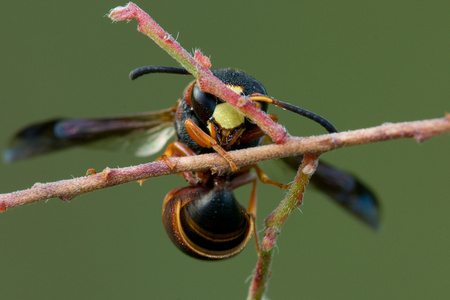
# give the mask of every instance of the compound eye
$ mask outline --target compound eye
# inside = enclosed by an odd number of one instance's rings
[[[207,122],[212,116],[216,107],[218,100],[214,95],[207,93],[202,92],[198,86],[194,85],[191,96],[191,104],[195,114],[202,123],[206,124]]]

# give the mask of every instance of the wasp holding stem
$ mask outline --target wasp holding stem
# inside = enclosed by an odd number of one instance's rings
[[[112,138],[131,140],[137,156],[148,156],[161,150],[172,137],[176,134],[176,141],[169,144],[159,160],[163,160],[171,167],[170,157],[191,156],[215,151],[228,161],[231,171],[220,175],[207,171],[180,174],[190,185],[175,189],[167,194],[164,200],[162,217],[164,226],[172,242],[185,253],[196,258],[211,260],[223,259],[236,255],[244,248],[255,231],[256,205],[256,176],[262,181],[283,188],[289,188],[286,185],[270,180],[257,165],[248,166],[240,169],[230,157],[228,151],[260,146],[265,136],[263,131],[232,106],[213,95],[202,91],[195,80],[184,91],[181,98],[174,107],[161,111],[114,117],[94,119],[54,119],[26,127],[15,135],[4,155],[5,161],[13,161],[70,147],[87,144]],[[377,228],[379,221],[378,203],[373,194],[355,178],[348,173],[321,163],[312,179],[313,183],[333,199],[364,222],[372,227]],[[337,132],[334,126],[324,118],[308,111],[268,96],[262,84],[247,73],[233,69],[218,69],[211,72],[235,92],[251,99],[256,107],[266,112],[269,104],[281,107],[313,120],[330,132]],[[166,73],[190,75],[185,69],[159,66],[146,66],[130,72],[130,78],[135,79],[145,74],[154,73]],[[252,187],[248,209],[241,206],[234,196],[233,189],[252,182]],[[301,161],[298,157],[284,160],[288,165],[296,169]],[[269,115],[273,120],[277,121],[277,115]],[[257,175],[250,173],[251,168],[255,170]]]

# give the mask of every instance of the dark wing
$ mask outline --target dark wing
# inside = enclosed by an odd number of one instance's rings
[[[331,166],[320,160],[316,172],[311,178],[311,183],[320,191],[327,195],[347,211],[374,229],[378,229],[380,224],[380,205],[374,193],[358,179],[352,175],[344,171]],[[298,169],[303,157],[290,157],[282,159],[286,164],[295,169]]]
[[[113,117],[90,119],[56,119],[34,124],[27,127],[19,131],[11,140],[3,155],[5,161],[10,162],[67,148],[82,145],[94,144],[100,141],[107,141],[116,140],[133,149],[135,155],[140,156],[146,156],[157,152],[164,147],[167,142],[174,134],[173,122],[174,116],[174,108],[155,112]]]

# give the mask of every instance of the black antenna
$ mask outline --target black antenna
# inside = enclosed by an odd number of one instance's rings
[[[192,75],[186,69],[182,68],[173,67],[159,66],[145,66],[133,70],[129,73],[129,77],[132,81],[133,80],[146,74],[155,73],[164,73],[175,74],[188,75]]]
[[[316,122],[326,129],[330,133],[335,133],[339,131],[327,120],[319,115],[304,109],[298,107],[288,103],[280,101],[265,95],[258,95],[248,96],[252,101],[256,101],[265,102],[288,110],[310,119]],[[190,75],[192,74],[183,68],[160,66],[145,66],[132,70],[129,74],[130,79],[133,80],[146,74],[155,73],[164,73],[186,75]]]
[[[329,121],[319,115],[302,108],[293,105],[285,102],[280,101],[265,95],[249,95],[250,100],[255,101],[266,102],[293,112],[312,120],[319,124],[323,127],[330,133],[337,133],[338,131]]]

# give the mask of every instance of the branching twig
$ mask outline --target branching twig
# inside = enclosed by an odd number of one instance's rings
[[[305,154],[303,161],[291,186],[291,188],[285,198],[271,214],[266,218],[265,223],[264,237],[261,244],[260,253],[252,282],[250,286],[248,298],[250,300],[262,299],[263,296],[266,290],[268,280],[270,273],[270,265],[272,260],[273,250],[281,229],[291,212],[302,204],[304,192],[309,181],[316,169],[318,162],[318,156],[307,154]]]
[[[183,48],[176,41],[170,34],[165,31],[146,13],[135,4],[131,2],[124,7],[116,7],[110,11],[109,18],[116,21],[130,20],[134,18],[139,22],[138,26],[138,30],[149,37],[182,65],[188,71],[197,78],[202,91],[210,93],[227,102],[234,106],[260,127],[264,132],[272,138],[275,143],[282,143],[287,136],[287,133],[282,126],[276,123],[261,110],[256,108],[251,100],[244,96],[240,96],[215,77],[209,69],[211,67],[211,63],[209,59],[201,54],[200,50],[196,50],[194,58]]]
[[[281,227],[291,211],[301,204],[304,190],[309,179],[314,172],[318,157],[322,153],[339,148],[393,139],[411,137],[420,142],[436,135],[450,133],[450,115],[440,119],[392,124],[387,124],[372,128],[305,138],[295,138],[288,135],[282,126],[274,122],[263,112],[255,107],[249,99],[234,92],[213,75],[210,70],[211,62],[198,51],[193,57],[188,53],[148,15],[132,2],[126,6],[113,9],[108,16],[115,21],[137,19],[139,23],[138,30],[147,35],[172,56],[181,63],[183,67],[196,77],[202,91],[213,94],[234,106],[260,127],[276,144],[229,152],[231,159],[240,167],[275,158],[304,155],[304,160],[290,191],[280,205],[266,220],[265,236],[262,241],[261,252],[249,294],[249,299],[260,299],[264,294],[270,269],[272,250]],[[43,184],[38,182],[29,189],[0,195],[0,212],[25,204],[56,197],[68,201],[82,194],[120,184],[159,176],[184,172],[209,170],[221,174],[229,170],[231,164],[218,154],[206,154],[179,158],[172,156],[172,170],[165,161],[161,161],[125,168],[111,169],[107,168],[101,173],[84,177]]]
[[[229,163],[217,154],[207,154],[197,156],[174,158],[170,158],[176,166],[173,171],[162,161],[130,167],[114,169],[107,168],[99,174],[67,180],[43,184],[37,182],[31,189],[0,195],[0,212],[17,206],[51,198],[59,198],[63,200],[70,200],[79,195],[112,186],[137,180],[189,171],[212,170],[218,173],[222,173],[229,170]],[[339,148],[394,139],[411,137],[421,142],[433,136],[450,132],[450,114],[444,118],[411,122],[387,124],[371,128],[305,138],[288,138],[285,143],[277,145],[276,144],[228,152],[239,167],[257,163],[264,160],[301,155],[308,153],[322,153]]]

